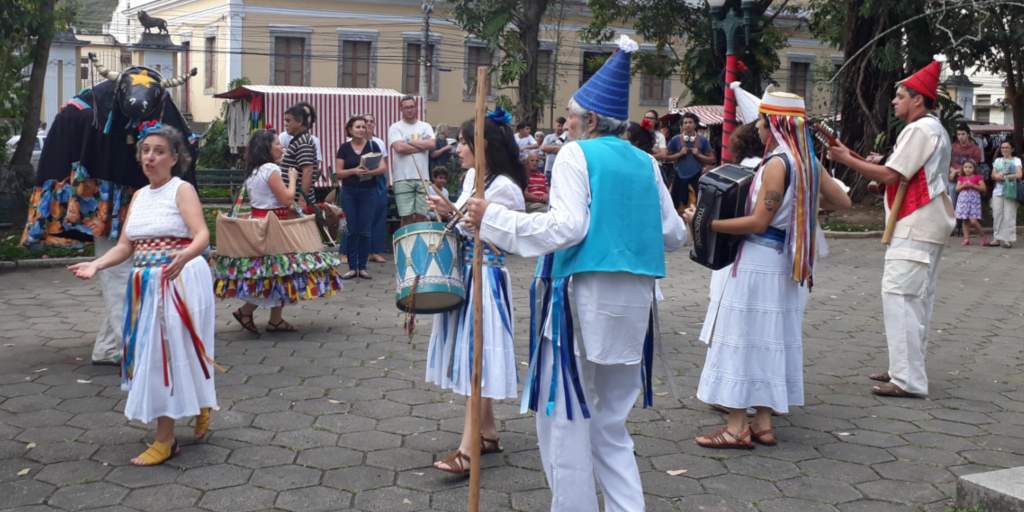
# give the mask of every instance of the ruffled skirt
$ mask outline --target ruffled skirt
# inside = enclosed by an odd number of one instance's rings
[[[791,279],[791,259],[774,249],[748,242],[744,244],[736,276],[732,275],[733,265],[713,272],[710,289],[710,302],[699,339],[709,346],[696,397],[707,403],[742,409],[759,406],[768,407],[780,413],[787,413],[790,407],[804,404],[802,341],[802,325],[808,290]]]

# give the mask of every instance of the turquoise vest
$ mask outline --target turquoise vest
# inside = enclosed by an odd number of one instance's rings
[[[664,245],[662,231],[660,197],[651,156],[632,146],[628,141],[611,135],[578,142],[586,159],[591,196],[589,228],[586,236],[580,244],[555,253],[551,276],[556,279],[584,272],[621,272],[650,277],[665,277]]]

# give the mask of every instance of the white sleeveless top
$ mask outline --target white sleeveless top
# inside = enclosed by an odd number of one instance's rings
[[[771,221],[770,226],[781,230],[788,231],[791,227],[793,212],[793,206],[795,194],[795,186],[792,182],[792,176],[786,179],[791,183],[785,189],[782,202]],[[781,149],[777,149],[764,158],[761,166],[758,170],[752,183],[750,192],[752,200],[749,207],[748,215],[754,211],[756,204],[759,191],[762,186],[764,173],[762,168],[769,162],[776,159],[774,155],[781,155],[784,160],[786,155]],[[792,172],[787,167],[786,172]]]
[[[253,172],[251,176],[245,182],[249,197],[250,206],[254,208],[265,209],[275,209],[290,206],[278,200],[269,186],[268,180],[274,174],[282,175],[280,167],[276,164],[272,163],[265,163]]]
[[[141,189],[136,193],[131,212],[125,226],[125,234],[130,241],[164,237],[191,238],[192,236],[176,204],[176,197],[178,188],[186,183],[178,177],[172,177],[168,182],[154,190],[151,185]]]

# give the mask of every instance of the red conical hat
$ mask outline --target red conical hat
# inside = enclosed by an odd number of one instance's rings
[[[936,57],[933,61],[909,77],[898,83],[933,100],[937,100],[937,91],[943,59]]]

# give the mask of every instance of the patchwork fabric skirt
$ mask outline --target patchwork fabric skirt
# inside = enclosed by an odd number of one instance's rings
[[[741,409],[760,406],[769,407],[780,413],[787,413],[790,407],[804,404],[802,338],[802,324],[808,292],[791,278],[791,260],[784,252],[748,241],[744,243],[735,276],[732,265],[713,272],[710,289],[710,302],[699,339],[709,346],[696,397],[706,403]]]
[[[504,264],[504,257],[495,255],[487,248],[482,267],[482,309],[483,341],[481,391],[483,397],[495,399],[513,398],[517,396],[518,376],[514,348],[514,316],[510,288],[510,275]],[[464,258],[464,270],[467,298],[458,309],[434,315],[432,330],[427,355],[426,381],[469,397],[472,387],[473,337],[472,273],[468,258]],[[472,255],[472,242],[464,245],[464,255]]]

